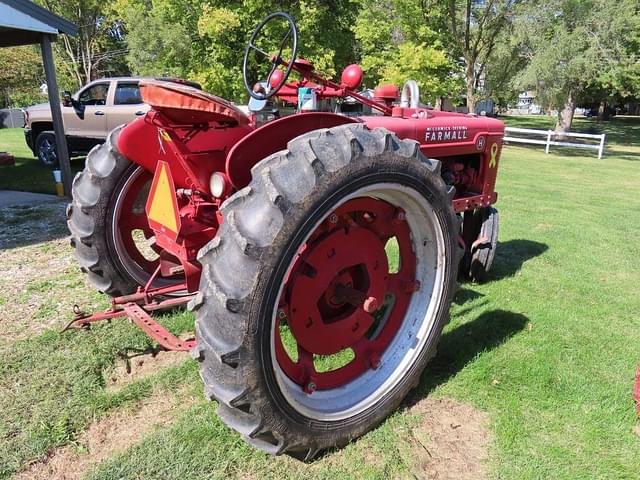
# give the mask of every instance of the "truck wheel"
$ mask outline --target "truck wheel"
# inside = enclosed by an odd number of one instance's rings
[[[71,235],[71,243],[83,271],[88,274],[89,281],[101,292],[114,296],[124,295],[135,292],[138,286],[145,285],[159,264],[160,249],[153,242],[153,232],[147,221],[145,206],[153,174],[127,160],[117,149],[117,139],[122,127],[118,127],[109,134],[104,144],[93,148],[87,156],[85,169],[74,177],[72,189],[72,203],[67,206],[67,222]],[[159,277],[153,286],[166,286],[184,280],[181,276]]]
[[[469,276],[472,280],[480,282],[486,280],[487,275],[491,268],[497,247],[498,236],[499,232],[499,215],[497,209],[491,207],[487,207],[478,210],[474,213],[477,217],[476,221],[479,226],[479,231],[477,235],[476,240],[472,245],[469,272]]]
[[[251,184],[230,197],[222,206],[224,221],[218,234],[198,255],[203,268],[199,293],[189,304],[197,313],[195,358],[199,359],[207,397],[217,400],[220,418],[251,444],[271,454],[286,453],[306,461],[324,449],[343,445],[378,425],[418,383],[427,361],[432,357],[447,319],[461,253],[457,241],[459,228],[445,184],[440,177],[440,163],[423,157],[416,142],[400,139],[385,129],[369,130],[358,123],[308,133],[289,142],[288,149],[272,155],[253,167]]]
[[[51,168],[58,166],[58,160],[55,135],[53,131],[43,131],[36,137],[35,146],[35,150],[38,160],[45,166]]]

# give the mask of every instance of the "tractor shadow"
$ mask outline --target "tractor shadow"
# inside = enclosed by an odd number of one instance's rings
[[[523,264],[527,261],[541,255],[549,249],[548,245],[540,242],[522,239],[516,239],[503,242],[498,242],[498,245],[492,267],[487,276],[485,283],[511,277],[515,275],[522,267]]]
[[[41,244],[70,236],[67,228],[65,214],[66,202],[56,200],[50,203],[36,203],[28,205],[16,205],[0,207],[0,252],[25,246]]]
[[[409,408],[438,386],[446,382],[462,370],[480,354],[495,349],[506,342],[517,333],[525,329],[530,320],[523,314],[497,309],[480,314],[475,320],[463,324],[444,334],[439,342],[437,355],[432,359],[423,373],[418,387],[408,398],[405,403],[405,408]]]

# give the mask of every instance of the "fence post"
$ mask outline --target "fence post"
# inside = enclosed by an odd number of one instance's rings
[[[550,130],[548,130],[547,135],[547,141],[545,149],[545,153],[548,154],[549,154],[552,131]]]
[[[601,136],[600,145],[598,151],[598,159],[602,159],[604,148],[605,139],[605,135],[604,132]]]

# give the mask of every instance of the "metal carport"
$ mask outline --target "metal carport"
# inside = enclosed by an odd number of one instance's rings
[[[28,0],[0,0],[0,47],[6,47],[40,43],[48,91],[48,97],[51,109],[56,142],[56,147],[61,171],[65,194],[71,196],[71,170],[68,150],[64,132],[59,95],[51,46],[51,42],[56,40],[58,34],[77,35],[78,29],[76,25]]]

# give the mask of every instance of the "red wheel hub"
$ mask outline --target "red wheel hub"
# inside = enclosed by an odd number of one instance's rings
[[[308,351],[321,355],[331,355],[351,346],[370,328],[374,320],[373,316],[362,308],[367,297],[383,298],[385,293],[386,277],[388,273],[388,265],[384,245],[374,233],[364,228],[354,228],[349,230],[341,229],[333,232],[306,252],[303,259],[305,266],[302,273],[292,278],[292,293],[289,311],[290,327],[299,345]]]
[[[352,381],[369,370],[378,368],[382,357],[401,325],[412,295],[416,289],[415,273],[416,261],[411,242],[410,229],[403,212],[385,201],[372,198],[358,198],[347,202],[329,215],[311,235],[308,241],[300,250],[289,275],[281,298],[275,338],[276,356],[280,367],[288,377],[310,393],[316,389],[336,388]],[[352,352],[352,360],[336,369],[328,371],[317,371],[314,357],[340,354],[349,348]],[[401,262],[397,272],[391,272],[385,246],[391,237],[396,238]],[[280,333],[286,323],[296,343],[297,357],[295,361],[286,353]]]

